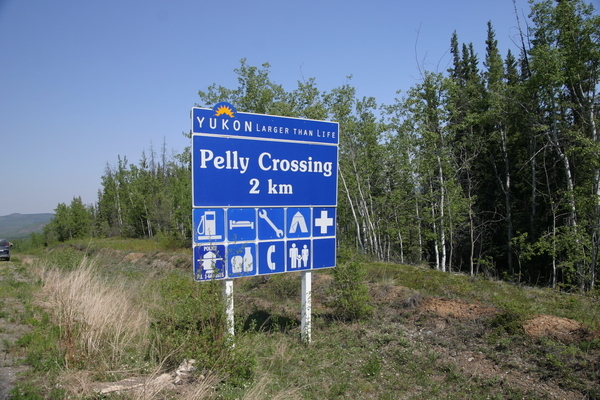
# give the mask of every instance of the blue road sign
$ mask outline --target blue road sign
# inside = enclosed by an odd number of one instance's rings
[[[230,103],[219,103],[212,109],[192,108],[192,195],[194,234],[194,273],[196,280],[222,279],[334,267],[336,254],[336,228],[338,145],[339,140],[338,123],[331,122],[243,113],[238,113]]]
[[[288,238],[303,238],[310,237],[312,233],[312,225],[311,208],[305,207],[297,207],[295,208],[287,208],[286,213],[286,230]]]
[[[335,208],[313,208],[313,236],[318,236],[322,237],[327,236],[335,236],[336,218]]]
[[[267,241],[263,242],[260,242],[258,246],[259,250],[259,268],[258,273],[261,275],[285,272],[285,245],[284,241]]]
[[[292,272],[302,270],[311,269],[312,265],[312,261],[314,256],[310,240],[291,240],[286,243],[287,253],[286,252],[287,263],[287,272]]]
[[[194,243],[206,243],[219,242],[223,241],[225,233],[224,232],[224,209],[211,209],[193,209],[193,223],[195,228],[193,238]]]
[[[227,258],[227,270],[229,278],[249,276],[256,275],[257,271],[257,264],[256,245],[253,243],[237,243],[228,245]]]
[[[336,145],[339,143],[338,124],[334,122],[246,113],[237,112],[231,104],[225,103],[219,103],[211,109],[197,108],[192,108],[192,134],[235,136],[250,138],[268,139],[305,142],[311,142]]]
[[[197,280],[203,280],[222,279],[226,277],[225,264],[226,249],[224,245],[207,244],[194,247],[194,275]]]
[[[252,241],[256,239],[257,226],[256,221],[256,210],[253,208],[231,208],[227,210],[227,225],[226,227],[228,240],[232,242],[247,241]]]
[[[317,239],[313,240],[313,255],[314,253],[312,269],[314,269],[335,267],[336,263],[336,238],[324,238],[322,239]]]
[[[284,228],[285,230],[284,212],[284,208],[258,208],[258,226],[259,240],[283,239],[285,235]]]
[[[338,150],[336,146],[305,143],[288,143],[195,135],[193,139],[192,168],[193,178],[193,207],[238,206],[301,206],[306,205],[335,206],[337,202],[337,158]]]

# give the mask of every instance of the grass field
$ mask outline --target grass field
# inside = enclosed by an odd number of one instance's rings
[[[295,273],[235,280],[236,337],[226,335],[221,282],[193,282],[188,249],[160,250],[165,247],[151,241],[107,241],[75,242],[31,254],[14,254],[13,261],[0,264],[0,332],[3,342],[3,370],[21,371],[11,390],[13,399],[111,398],[122,399],[561,399],[600,399],[600,310],[596,296],[559,293],[550,289],[525,287],[487,279],[444,273],[421,267],[339,260],[339,268],[313,273],[313,341],[309,346],[300,341],[300,276]],[[137,382],[137,388],[100,394],[100,389],[125,383]],[[181,373],[182,361],[194,359],[194,369]]]

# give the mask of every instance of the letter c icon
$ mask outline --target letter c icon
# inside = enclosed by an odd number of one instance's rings
[[[275,262],[272,261],[272,255],[275,251],[276,247],[275,245],[270,245],[267,252],[267,265],[269,269],[273,271],[276,269],[276,265]]]

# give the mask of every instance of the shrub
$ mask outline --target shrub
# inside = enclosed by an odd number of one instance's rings
[[[76,268],[81,265],[85,258],[85,254],[71,246],[65,245],[61,245],[54,248],[48,252],[45,261],[49,265],[54,266],[58,269],[69,270],[77,269]]]
[[[202,363],[215,360],[219,358],[221,350],[226,347],[226,330],[224,304],[222,297],[222,282],[195,282],[189,275],[185,275],[178,271],[173,271],[150,287],[158,297],[157,305],[152,312],[153,320],[152,326],[153,334],[153,355],[157,361],[166,360],[167,365],[175,366],[185,358],[193,358]]]
[[[244,386],[254,375],[256,361],[250,350],[231,346],[231,340],[226,329],[225,302],[223,298],[223,281],[197,282],[188,274],[175,270],[151,286],[159,304],[152,312],[154,321],[152,325],[153,335],[152,357],[157,361],[164,362],[166,367],[174,367],[186,358],[193,358],[206,369],[214,369],[229,376],[229,381],[235,386]]]
[[[353,262],[343,265],[339,265],[333,269],[334,281],[332,287],[332,299],[329,304],[334,310],[336,317],[346,321],[365,319],[369,318],[373,312],[373,308],[370,304],[370,300],[368,292],[368,288],[364,280],[366,276],[366,272],[363,266],[357,262]]]
[[[269,280],[269,285],[267,286],[269,293],[273,295],[277,299],[294,298],[298,298],[300,295],[301,284],[300,275],[292,273],[287,273],[285,274],[280,274],[272,275]]]

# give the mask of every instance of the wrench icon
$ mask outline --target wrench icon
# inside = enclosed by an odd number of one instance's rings
[[[278,238],[283,237],[283,232],[282,230],[277,228],[273,222],[271,221],[267,215],[267,211],[265,209],[261,209],[258,214],[258,216],[266,221],[271,227],[275,232]]]

